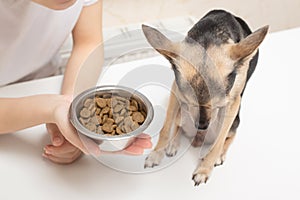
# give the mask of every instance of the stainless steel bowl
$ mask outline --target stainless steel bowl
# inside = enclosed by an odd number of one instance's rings
[[[148,127],[152,120],[154,112],[153,107],[149,100],[142,94],[136,90],[127,87],[121,86],[105,85],[107,86],[100,86],[89,89],[83,92],[76,97],[73,101],[70,108],[70,120],[73,126],[75,127],[79,134],[82,134],[92,139],[98,144],[100,149],[104,151],[119,151],[124,149],[132,143],[136,137],[144,131]],[[138,103],[141,108],[146,114],[145,120],[141,126],[132,132],[121,135],[108,136],[104,134],[98,134],[89,130],[83,126],[80,122],[78,118],[81,109],[82,109],[84,101],[88,98],[93,98],[97,95],[105,95],[103,94],[115,95],[135,99]]]

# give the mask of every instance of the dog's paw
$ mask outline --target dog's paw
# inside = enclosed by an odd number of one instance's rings
[[[214,165],[215,167],[218,166],[223,165],[224,161],[225,163],[226,155],[225,154],[221,154],[217,160],[216,161]]]
[[[163,157],[164,153],[161,149],[160,151],[155,151],[151,152],[145,160],[144,168],[152,168],[159,165]]]
[[[177,142],[173,142],[169,143],[165,150],[166,156],[171,157],[175,156],[177,153],[179,147],[179,143]]]
[[[192,180],[194,181],[194,186],[197,186],[201,184],[201,183],[205,183],[205,185],[208,179],[210,177],[205,174],[193,174]]]
[[[192,179],[194,182],[194,186],[197,186],[203,183],[206,183],[208,180],[210,176],[212,169],[203,167],[199,167],[201,168],[196,169],[194,173],[193,174]]]

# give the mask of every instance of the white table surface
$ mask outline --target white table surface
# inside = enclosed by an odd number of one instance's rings
[[[215,169],[208,183],[195,188],[191,179],[192,173],[196,166],[199,149],[190,148],[187,152],[181,150],[180,155],[173,159],[164,159],[164,164],[176,160],[173,164],[165,168],[149,173],[136,174],[120,172],[107,167],[92,157],[85,156],[73,164],[65,166],[54,164],[42,158],[42,147],[50,141],[43,126],[39,126],[11,134],[0,136],[0,200],[13,199],[70,199],[74,200],[85,199],[128,199],[133,200],[150,199],[189,199],[193,198],[214,200],[227,199],[237,200],[254,199],[300,199],[300,163],[299,159],[300,151],[299,143],[300,139],[300,133],[298,129],[300,96],[299,91],[300,82],[299,73],[300,63],[299,59],[300,35],[300,28],[290,30],[269,34],[261,46],[259,62],[256,70],[248,85],[242,101],[241,122],[237,136],[229,151],[228,157],[224,165]],[[104,76],[100,80],[99,84],[120,84],[138,87],[151,100],[155,107],[155,117],[153,123],[146,132],[155,136],[163,123],[168,92],[173,76],[168,64],[162,57],[156,57],[113,66],[103,72]],[[58,76],[0,88],[0,97],[15,97],[43,93],[58,93],[62,77]],[[124,171],[134,171],[143,172],[143,162],[146,155],[136,157],[120,156],[113,155],[101,157],[103,163]],[[140,74],[140,79],[132,80],[130,75]],[[154,136],[153,143],[158,139]],[[139,82],[145,80],[146,84]]]

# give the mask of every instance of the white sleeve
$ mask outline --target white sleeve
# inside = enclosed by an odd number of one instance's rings
[[[97,0],[84,0],[84,6],[88,6],[93,4],[99,1]]]

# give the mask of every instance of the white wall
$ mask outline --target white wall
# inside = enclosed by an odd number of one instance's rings
[[[178,16],[183,16],[190,15],[199,19],[211,9],[222,8],[227,10],[241,17],[247,21],[251,28],[255,29],[264,25],[269,24],[271,28],[271,31],[275,31],[300,26],[300,0],[239,0],[241,1],[235,0],[104,0],[103,12],[103,21],[104,27],[121,26],[119,25],[133,24],[145,21],[154,21],[160,19],[170,18]]]

